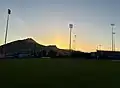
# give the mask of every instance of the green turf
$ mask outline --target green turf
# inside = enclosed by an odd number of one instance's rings
[[[86,60],[71,60],[65,59],[59,60],[61,59],[53,60],[48,59],[44,60],[38,59],[21,60],[13,59],[11,60],[0,60],[0,86],[3,86],[8,88],[8,86],[11,88],[53,88],[120,88],[120,62],[104,61]],[[0,87],[0,88],[4,88],[2,87]]]

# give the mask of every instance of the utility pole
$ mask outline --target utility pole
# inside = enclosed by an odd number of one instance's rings
[[[74,34],[73,45],[73,49],[76,50],[76,34]]]
[[[101,49],[102,45],[99,45],[99,49],[101,52],[102,49],[102,47]]]
[[[102,45],[97,45],[97,49],[95,50],[100,50],[101,52],[102,48],[101,50]]]

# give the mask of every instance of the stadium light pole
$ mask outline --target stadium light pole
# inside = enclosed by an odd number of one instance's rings
[[[113,32],[113,33],[114,39],[113,37],[114,41],[113,39],[114,44],[113,42],[114,46],[113,44],[114,50],[115,51],[116,50],[115,45],[115,36],[114,35],[117,33]]]
[[[74,24],[69,24],[70,34],[69,46],[69,50],[71,51],[71,44],[72,44],[71,40],[71,36],[73,25]]]
[[[115,34],[114,29],[115,24],[111,24],[112,28],[112,51],[115,51],[115,47],[114,34]]]
[[[9,22],[9,17],[11,13],[11,10],[9,8],[8,11],[7,21],[5,33],[5,45],[7,41],[8,28]]]
[[[8,9],[7,20],[6,28],[5,33],[5,41],[4,42],[6,46],[7,40],[8,29],[9,21],[9,17],[11,13],[11,11],[12,10]],[[6,51],[4,46],[3,53],[4,51],[4,55],[6,58]]]

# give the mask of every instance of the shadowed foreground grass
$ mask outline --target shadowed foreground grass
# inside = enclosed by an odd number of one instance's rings
[[[33,59],[21,60],[14,59],[10,60],[0,60],[0,88],[6,87],[22,88],[45,88],[87,88],[119,88],[120,86],[120,62],[104,61],[86,60],[68,60],[62,59],[61,61],[60,59],[54,60],[49,60]]]

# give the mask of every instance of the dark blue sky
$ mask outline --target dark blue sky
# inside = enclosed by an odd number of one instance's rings
[[[95,50],[97,45],[101,44],[103,49],[110,49],[111,45],[111,29],[110,25],[111,23],[115,23],[116,25],[115,29],[116,33],[116,46],[117,50],[119,50],[120,40],[119,42],[120,32],[120,9],[119,11],[120,5],[120,1],[118,0],[0,0],[0,13],[1,11],[0,18],[0,44],[3,44],[4,40],[4,33],[5,29],[7,12],[7,8],[9,8],[13,11],[10,17],[10,22],[8,38],[8,42],[19,39],[22,39],[28,37],[32,37],[40,43],[48,45],[49,44],[56,44],[58,47],[63,48],[68,48],[69,38],[69,33],[68,24],[72,22],[75,26],[73,30],[73,34],[74,32],[77,36],[76,43],[76,48],[80,50],[87,51],[93,51]]]

